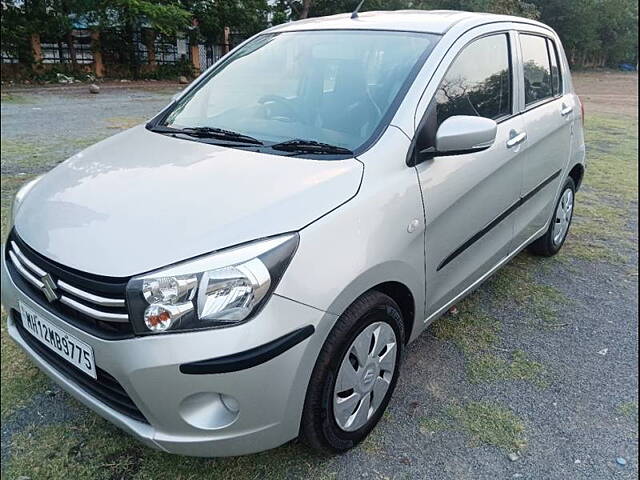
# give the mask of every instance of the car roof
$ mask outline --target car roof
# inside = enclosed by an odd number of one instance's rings
[[[500,22],[519,22],[532,24],[549,28],[538,22],[518,17],[485,13],[445,10],[399,10],[397,11],[371,11],[358,13],[357,18],[351,18],[351,13],[347,13],[309,19],[278,25],[268,30],[270,33],[277,32],[312,30],[354,29],[404,31],[444,34],[455,25],[462,22],[468,24],[469,28],[487,23]]]

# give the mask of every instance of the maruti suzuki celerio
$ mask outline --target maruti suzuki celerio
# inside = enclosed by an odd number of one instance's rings
[[[150,446],[172,453],[202,456],[238,455],[269,449],[298,437],[313,447],[336,452],[347,450],[365,438],[383,415],[396,384],[405,347],[434,320],[524,248],[548,257],[558,252],[566,238],[585,165],[581,104],[573,88],[567,61],[557,34],[541,23],[515,17],[447,11],[397,11],[340,15],[279,25],[254,36],[226,55],[148,122],[89,147],[20,189],[12,207],[13,224],[2,253],[2,302],[8,315],[8,333],[43,371],[79,401]]]

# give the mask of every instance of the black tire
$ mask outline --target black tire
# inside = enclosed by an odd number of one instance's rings
[[[574,181],[571,177],[568,177],[552,213],[552,218],[549,224],[549,227],[545,234],[533,242],[529,246],[529,251],[534,254],[540,256],[551,257],[558,253],[564,244],[570,228],[573,215],[573,210],[565,233],[560,242],[555,243],[553,237],[554,227],[556,220],[556,211],[566,191],[570,190],[573,196],[573,201],[575,206],[575,193],[576,189]]]
[[[357,300],[342,314],[329,334],[321,350],[312,373],[307,391],[300,429],[300,439],[313,449],[331,453],[341,453],[353,448],[367,436],[375,426],[385,411],[396,385],[404,352],[404,325],[400,309],[394,300],[382,293],[370,290]],[[390,385],[378,410],[359,430],[349,432],[342,430],[334,419],[332,397],[338,370],[344,356],[354,340],[367,326],[380,321],[388,323],[394,331],[397,343],[395,369]]]

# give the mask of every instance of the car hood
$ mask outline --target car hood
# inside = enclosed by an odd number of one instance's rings
[[[260,238],[300,229],[352,198],[359,189],[364,167],[357,159],[323,161],[257,153],[170,137],[151,132],[139,126],[103,141],[75,155],[44,176],[30,191],[17,211],[15,225],[18,235],[33,249],[52,260],[84,272],[107,276],[124,277],[141,273],[199,255]]]

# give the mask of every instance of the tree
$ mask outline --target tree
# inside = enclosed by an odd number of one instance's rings
[[[638,39],[638,3],[632,0],[532,0],[540,11],[540,20],[555,29],[561,38],[571,64],[578,66],[614,66],[623,61],[637,62]]]
[[[291,20],[300,20],[308,18],[310,13],[311,7],[316,3],[315,0],[285,0],[285,2],[291,11]]]
[[[30,50],[29,39],[31,32],[28,24],[21,8],[16,4],[15,0],[2,1],[2,14],[0,18],[0,35],[2,39],[2,50],[13,57],[17,58],[21,63],[28,64],[32,63],[33,58]]]
[[[554,28],[559,35],[567,52],[571,64],[578,66],[614,66],[623,61],[637,63],[638,53],[638,5],[636,0],[366,0],[360,11],[406,9],[440,9],[478,11],[512,15],[538,19]],[[293,21],[302,18],[351,12],[360,0],[279,0],[276,6],[278,15],[276,24],[284,21],[284,16]]]
[[[226,27],[249,36],[267,27],[267,16],[270,9],[267,0],[244,0],[240,2],[233,0],[186,0],[183,5],[192,12],[198,26],[197,31],[201,38],[210,43],[216,43],[221,42],[225,26]]]
[[[360,11],[410,9],[444,9],[478,11],[516,15],[532,18],[536,18],[538,14],[536,7],[530,2],[522,0],[365,0]],[[302,19],[308,16],[316,16],[331,15],[337,13],[347,13],[353,11],[358,4],[360,0],[291,0],[286,2],[292,12],[292,19]]]
[[[117,32],[117,38],[122,46],[123,58],[129,65],[135,79],[140,75],[140,67],[136,47],[137,40],[135,35],[144,27],[148,28],[166,35],[174,35],[189,28],[192,14],[181,6],[179,0],[103,0],[98,3],[94,3],[94,7],[86,12],[87,17],[97,24],[99,29],[106,29]]]
[[[616,65],[622,62],[632,62],[637,65],[638,49],[638,3],[625,0],[605,0],[601,8],[608,13],[602,17],[598,27],[599,36],[602,43],[601,64],[607,63],[611,65]]]
[[[271,4],[271,25],[277,25],[289,21],[291,17],[290,12],[290,6],[288,0],[277,0]]]
[[[359,0],[293,0],[288,2],[294,14],[292,19],[303,19],[309,17],[313,17],[337,14],[338,13],[349,13],[353,11],[361,1]],[[417,8],[418,2],[407,0],[366,0],[359,11],[387,10],[392,10],[412,8]]]
[[[71,12],[82,10],[83,0],[26,0],[22,2],[15,0],[2,1],[2,49],[15,56],[23,63],[31,63],[33,59],[30,42],[31,35],[37,34],[42,37],[55,38],[61,38],[71,33],[72,23]]]
[[[87,16],[97,21],[101,27],[110,28],[126,28],[132,26],[139,26],[144,24],[149,27],[164,34],[173,34],[188,27],[192,14],[183,8],[178,0],[103,0],[86,12]]]
[[[266,28],[269,11],[274,24],[310,17],[352,12],[360,0],[3,0],[1,22],[2,50],[16,57],[24,64],[32,63],[30,37],[36,34],[68,43],[72,62],[74,57],[72,30],[77,19],[85,19],[91,27],[115,33],[111,37],[114,51],[130,66],[135,76],[138,72],[134,37],[142,28],[173,36],[177,32],[188,32],[191,41],[222,42],[224,27],[248,35]],[[560,36],[571,64],[579,66],[613,66],[623,62],[637,63],[638,39],[638,0],[366,0],[361,10],[426,9],[442,9],[482,11],[537,18],[554,28]],[[152,44],[152,35],[147,37],[147,43]]]

